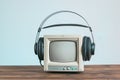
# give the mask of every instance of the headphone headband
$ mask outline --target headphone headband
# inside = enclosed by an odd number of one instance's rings
[[[92,30],[87,21],[84,17],[77,13],[72,11],[62,10],[63,11],[58,11],[53,13],[49,15],[43,20],[38,29],[38,31],[36,37],[35,43],[39,42],[38,41],[41,30],[42,29],[44,29],[58,26],[71,26],[82,27],[89,28],[89,30],[90,30],[93,42],[94,44],[94,39],[93,35]],[[80,17],[86,22],[87,26],[86,25],[78,24],[57,24],[51,25],[44,27],[43,26],[46,21],[51,17],[57,14],[62,13],[67,13],[65,12],[70,13],[80,16],[78,17]]]
[[[67,26],[72,26],[81,27],[90,28],[90,32],[92,30],[91,27],[85,25],[79,24],[52,24],[54,25],[50,25],[42,28],[43,29],[54,27]]]

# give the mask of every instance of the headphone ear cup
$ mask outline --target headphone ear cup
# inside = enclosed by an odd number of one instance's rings
[[[38,56],[40,60],[44,60],[44,38],[39,38],[38,45]]]
[[[91,54],[92,55],[91,51],[91,47],[92,43],[91,44],[91,40],[88,36],[87,41],[87,54],[86,54],[88,62],[91,58]]]
[[[83,60],[86,61],[90,60],[91,56],[91,42],[90,38],[85,36],[86,37],[83,37],[82,52]]]
[[[91,54],[94,55],[95,49],[95,43],[92,43],[91,46]]]

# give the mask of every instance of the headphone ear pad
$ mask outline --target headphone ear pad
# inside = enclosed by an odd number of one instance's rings
[[[44,38],[39,38],[38,45],[38,56],[40,60],[44,60]]]
[[[86,61],[86,56],[87,50],[86,45],[87,47],[87,37],[83,37],[82,50],[82,56],[84,61]]]
[[[94,55],[95,49],[95,43],[92,43],[91,46],[91,54]]]
[[[82,52],[83,60],[86,61],[90,60],[91,56],[91,42],[90,38],[85,36],[86,37],[83,37],[82,50]]]
[[[38,46],[37,48],[38,44],[36,42],[34,45],[34,51],[36,55],[38,54],[37,52],[38,50]]]

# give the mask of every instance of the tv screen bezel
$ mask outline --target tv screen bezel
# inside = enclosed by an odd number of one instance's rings
[[[52,40],[49,44],[49,59],[52,63],[53,62],[66,63],[68,62],[66,62],[54,61],[51,60],[50,55],[50,44],[53,42],[74,42],[75,44],[75,60],[73,61],[67,61],[70,62],[74,62],[78,60],[77,57],[77,49],[78,45],[77,47],[77,42],[72,40]],[[68,55],[67,54],[67,56],[68,56]]]

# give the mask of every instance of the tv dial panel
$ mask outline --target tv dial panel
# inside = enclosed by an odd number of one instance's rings
[[[78,71],[78,67],[76,66],[49,66],[48,69],[50,71]]]

